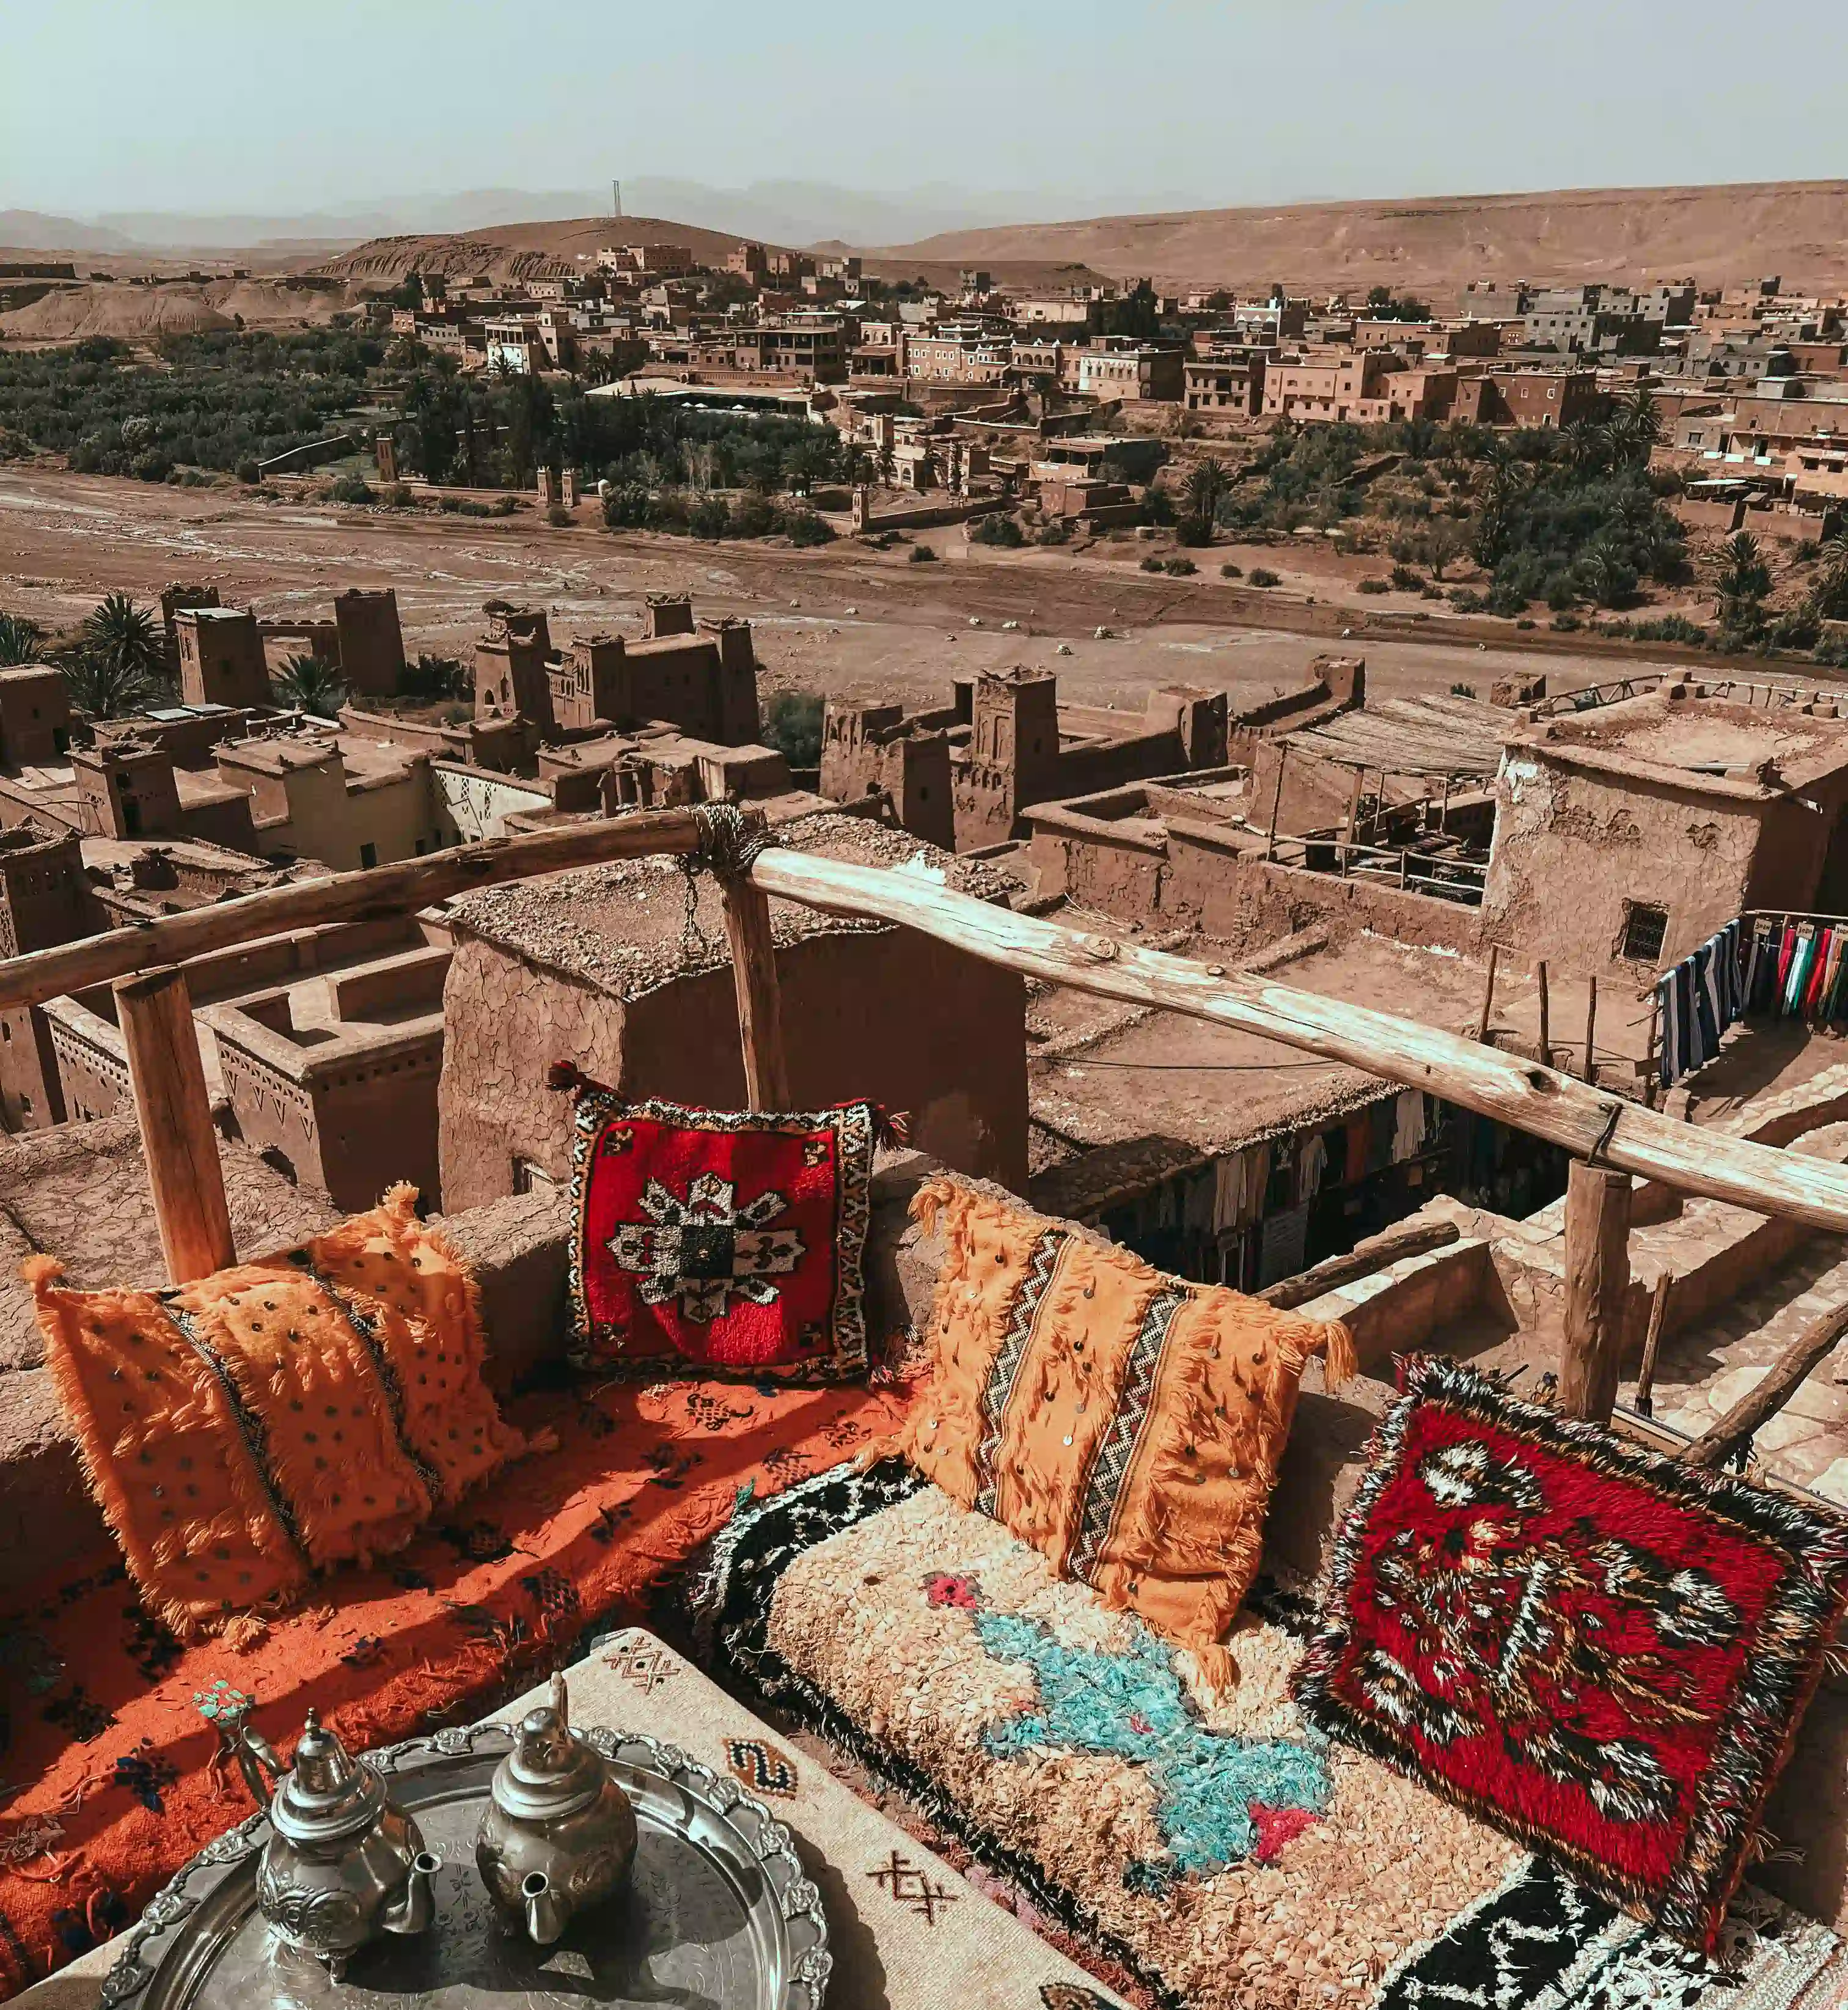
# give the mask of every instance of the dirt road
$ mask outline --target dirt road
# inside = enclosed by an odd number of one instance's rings
[[[634,625],[647,592],[690,591],[700,614],[741,614],[753,621],[766,684],[917,703],[940,701],[951,675],[1019,663],[1055,669],[1070,698],[1139,708],[1149,687],[1178,680],[1225,689],[1241,704],[1295,684],[1315,654],[1331,648],[1365,655],[1375,693],[1486,687],[1496,675],[1543,669],[1560,690],[1672,658],[1533,652],[1530,638],[1480,646],[1466,623],[1436,614],[1428,637],[1385,634],[1360,611],[1296,601],[1278,605],[1207,576],[1192,581],[1142,574],[1134,546],[1107,546],[1089,556],[969,549],[960,530],[927,533],[940,562],[910,563],[907,545],[883,554],[846,541],[812,552],[602,531],[588,506],[581,527],[553,530],[528,511],[499,520],[260,500],[231,488],[190,490],[16,466],[0,469],[0,608],[61,627],[80,620],[105,590],[123,588],[146,601],[170,581],[216,584],[224,602],[274,616],[324,613],[335,591],[352,585],[396,588],[408,649],[462,654],[482,631],[481,602],[496,595],[549,609],[555,638]]]

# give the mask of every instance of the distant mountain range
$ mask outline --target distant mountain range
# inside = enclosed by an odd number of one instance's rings
[[[294,213],[114,211],[81,219],[22,210],[0,210],[0,243],[17,248],[102,252],[223,250],[254,247],[278,240],[352,244],[385,236],[460,233],[516,224],[562,221],[611,213],[613,193],[607,183],[598,189],[546,191],[489,189]],[[891,194],[853,190],[823,183],[771,179],[731,190],[679,179],[641,176],[622,183],[624,210],[635,215],[674,218],[689,225],[784,244],[903,243],[944,233],[1054,218],[1070,204],[1054,192],[979,192],[938,183]]]

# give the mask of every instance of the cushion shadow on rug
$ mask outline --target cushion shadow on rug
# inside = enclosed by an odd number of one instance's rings
[[[1848,1593],[1848,1525],[1729,1476],[1710,1475],[1509,1395],[1498,1384],[1445,1359],[1409,1362],[1334,1555],[1316,1636],[1295,1682],[1305,1714],[1330,1735],[1386,1761],[1569,1866],[1582,1883],[1691,1946],[1710,1951]]]

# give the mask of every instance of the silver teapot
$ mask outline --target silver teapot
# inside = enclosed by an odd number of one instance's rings
[[[434,1919],[433,1879],[441,1864],[427,1849],[415,1822],[390,1801],[377,1770],[351,1756],[311,1710],[287,1773],[266,1741],[246,1725],[240,1728],[235,1749],[245,1780],[260,1805],[267,1801],[272,1830],[258,1867],[257,1891],[259,1909],[285,1946],[318,1959],[338,1983],[352,1954],[381,1934],[414,1934],[425,1931]]]
[[[549,1946],[560,1937],[574,1912],[613,1898],[627,1884],[637,1851],[638,1826],[632,1804],[601,1755],[570,1729],[568,1695],[563,1675],[553,1675],[550,1703],[531,1710],[517,1728],[515,1747],[497,1767],[475,1841],[477,1866],[505,1932],[524,1933],[536,1946]]]

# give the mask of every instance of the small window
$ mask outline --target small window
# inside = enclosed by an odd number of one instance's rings
[[[367,868],[375,867],[378,862],[377,847],[374,843],[362,843],[359,848],[361,868]]]
[[[1667,911],[1658,907],[1634,902],[1626,902],[1621,954],[1622,959],[1653,965],[1659,961],[1665,942],[1668,918]]]
[[[558,1182],[552,1175],[530,1159],[516,1157],[514,1162],[514,1189],[516,1195],[534,1193],[554,1194],[559,1191]]]

